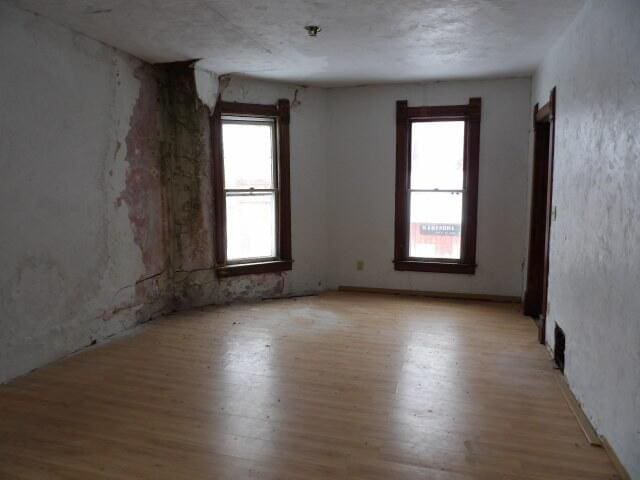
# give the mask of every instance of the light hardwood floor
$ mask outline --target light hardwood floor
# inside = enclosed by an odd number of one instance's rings
[[[91,479],[423,479],[446,480],[485,479],[616,479],[614,469],[604,451],[589,445],[560,393],[547,352],[537,343],[534,323],[520,315],[516,305],[369,294],[329,293],[321,296],[200,309],[166,317],[146,325],[139,333],[64,359],[0,387],[0,478]]]

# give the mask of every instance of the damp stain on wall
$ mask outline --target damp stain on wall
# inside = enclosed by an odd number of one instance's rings
[[[182,62],[165,66],[164,97],[164,137],[169,139],[167,174],[171,201],[171,225],[172,229],[174,270],[193,270],[213,266],[211,234],[212,201],[211,194],[208,111],[197,96],[193,69],[190,64]]]
[[[0,52],[9,72],[5,116],[0,115],[4,141],[0,143],[2,158],[7,160],[3,173],[6,188],[1,192],[4,206],[0,218],[7,235],[2,236],[0,283],[0,330],[4,332],[0,345],[0,383],[174,309],[272,295],[282,289],[280,276],[248,278],[220,282],[214,270],[208,111],[198,97],[191,63],[152,65],[31,14],[0,4],[0,38],[18,47]],[[65,63],[50,61],[64,55]]]
[[[211,165],[210,110],[199,97],[193,62],[179,62],[155,66],[159,84],[162,109],[160,159],[160,172],[168,206],[163,210],[165,214],[164,230],[169,238],[166,244],[170,278],[171,309],[186,309],[190,307],[279,296],[283,295],[286,275],[255,275],[221,280],[215,274],[212,181]]]
[[[117,207],[126,204],[135,243],[140,248],[144,270],[133,285],[134,299],[115,306],[112,310],[104,315],[105,320],[111,319],[117,312],[138,306],[143,307],[137,314],[139,322],[146,320],[158,309],[163,310],[162,305],[170,293],[170,267],[169,263],[170,233],[167,227],[168,199],[166,180],[162,167],[163,130],[162,125],[161,71],[145,63],[136,69],[135,76],[141,86],[129,122],[129,130],[125,138],[127,170],[124,189],[116,201]],[[151,309],[143,308],[150,305]]]

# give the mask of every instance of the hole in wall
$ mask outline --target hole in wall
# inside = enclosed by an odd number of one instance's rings
[[[554,345],[554,361],[560,371],[564,373],[565,357],[565,332],[561,329],[557,323],[555,324],[554,335],[555,340]]]

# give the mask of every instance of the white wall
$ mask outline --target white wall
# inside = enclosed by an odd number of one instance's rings
[[[553,202],[557,210],[557,220],[552,224],[549,289],[549,317],[547,321],[547,341],[553,345],[553,327],[556,322],[563,328],[567,337],[565,374],[575,394],[598,431],[607,437],[633,478],[640,478],[640,186],[640,21],[640,3],[636,0],[610,0],[589,2],[547,56],[535,76],[533,91],[534,101],[545,103],[552,87],[557,86],[557,110]]]
[[[131,326],[139,320],[138,314],[147,307],[139,301],[139,279],[149,272],[130,220],[132,199],[126,193],[131,163],[140,159],[135,152],[127,152],[131,117],[138,104],[142,62],[35,16],[0,4],[0,148],[0,308],[0,382]],[[144,217],[151,231],[157,217]],[[157,202],[150,190],[148,201]]]
[[[449,82],[333,89],[329,93],[330,115],[329,163],[331,168],[328,197],[331,219],[330,230],[331,286],[347,285],[386,288],[501,295],[521,297],[523,280],[522,265],[525,257],[527,237],[528,134],[530,121],[530,79],[504,79],[498,80]],[[478,267],[475,275],[394,271],[392,263],[394,248],[395,170],[395,106],[397,100],[408,100],[410,106],[431,105],[466,104],[474,96],[482,97],[477,258]],[[364,270],[356,271],[356,260],[364,260]]]

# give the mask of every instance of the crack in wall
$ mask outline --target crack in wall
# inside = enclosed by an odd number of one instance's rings
[[[137,243],[142,251],[146,270],[153,271],[149,255],[154,255],[155,265],[159,265],[158,256],[162,256],[162,270],[142,278],[135,283],[135,302],[123,302],[102,315],[107,319],[124,310],[140,307],[141,315],[149,314],[148,304],[155,306],[162,297],[168,311],[238,300],[282,296],[286,276],[273,274],[259,275],[228,279],[220,279],[216,276],[213,243],[213,199],[211,183],[211,169],[209,111],[198,96],[192,61],[153,66],[156,85],[141,86],[157,93],[156,106],[161,114],[156,136],[135,134],[141,130],[148,131],[150,114],[149,93],[142,92],[134,113],[127,147],[139,152],[153,151],[158,162],[159,176],[144,176],[135,162],[137,157],[131,157],[126,191],[121,196],[133,211],[130,216]],[[163,251],[159,252],[149,240],[145,215],[162,215]],[[160,188],[163,206],[149,205],[140,190]],[[116,297],[123,290],[132,289],[134,285],[127,285],[116,292]],[[230,79],[221,77],[222,91]],[[138,145],[137,140],[148,142],[152,145]]]

